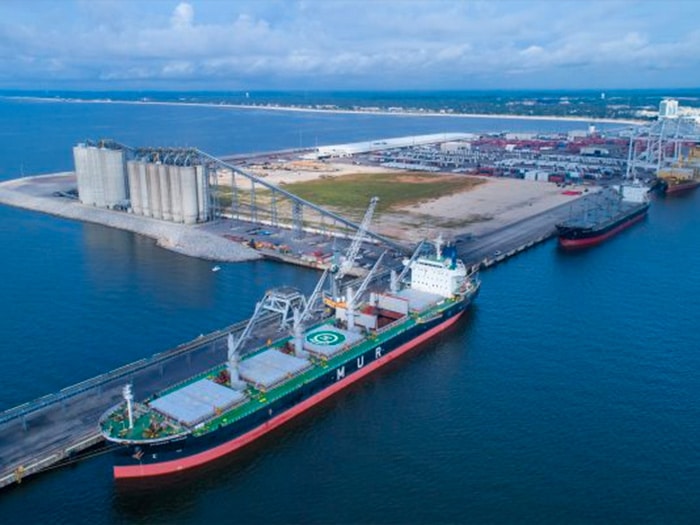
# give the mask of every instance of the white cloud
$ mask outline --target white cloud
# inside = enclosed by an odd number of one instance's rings
[[[678,0],[670,2],[613,0],[569,1],[449,1],[385,0],[378,2],[351,0],[290,2],[281,0],[240,1],[229,3],[205,0],[182,2],[157,1],[141,3],[132,0],[64,3],[61,11],[48,1],[35,17],[32,8],[10,1],[13,10],[0,1],[0,75],[2,82],[36,78],[117,79],[142,85],[149,80],[186,81],[211,77],[224,81],[228,78],[256,87],[304,87],[372,86],[470,88],[476,81],[513,88],[514,77],[546,85],[549,78],[604,84],[607,78],[619,78],[623,69],[632,88],[636,71],[666,70],[657,80],[658,84],[700,83],[699,33],[693,25],[694,3]],[[578,74],[562,73],[573,68]],[[448,80],[451,85],[433,85]]]
[[[182,1],[175,9],[171,18],[171,24],[176,29],[188,28],[192,26],[194,19],[194,8],[188,3]]]

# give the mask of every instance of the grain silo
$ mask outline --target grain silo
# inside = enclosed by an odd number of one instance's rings
[[[103,164],[102,162],[101,149],[94,147],[88,147],[90,185],[92,193],[92,198],[87,204],[104,208],[105,204],[104,179],[102,175]]]
[[[161,208],[163,220],[169,221],[173,221],[172,208],[170,189],[170,181],[168,175],[168,166],[164,164],[159,164],[158,169],[160,189]]]
[[[113,149],[102,147],[96,150],[99,161],[99,173],[94,178],[97,183],[95,186],[95,206],[114,208],[117,205],[122,205],[128,200],[127,183],[127,179],[125,165],[125,157],[123,149]]]
[[[186,224],[192,224],[196,223],[199,215],[198,210],[197,181],[195,166],[180,166],[180,173],[182,201],[183,221]]]
[[[78,187],[79,199],[84,204],[91,204],[94,202],[92,186],[89,147],[84,144],[78,144],[73,148],[74,164]]]
[[[148,187],[147,166],[146,162],[141,161],[138,166],[139,184],[141,192],[141,197],[142,215],[149,217],[151,216],[150,200],[149,196]]]
[[[117,205],[122,205],[128,200],[128,187],[124,152],[120,149],[115,149],[84,144],[79,144],[73,148],[75,169],[78,185],[78,191],[80,200],[83,204],[101,207],[113,207]]]
[[[134,214],[141,215],[143,212],[141,201],[141,193],[139,171],[139,166],[140,162],[132,160],[127,162],[127,169],[129,189],[131,210]]]
[[[136,215],[187,224],[209,221],[211,213],[209,170],[201,161],[196,150],[168,149],[149,149],[129,150],[115,143],[102,143],[98,146],[88,143],[76,145],[73,149],[76,173],[81,201],[90,205],[114,208],[130,204],[130,211]],[[127,163],[127,155],[131,156]]]
[[[160,163],[147,163],[147,183],[149,198],[149,205],[152,217],[158,219],[162,219],[162,211],[160,191],[159,169]]]
[[[197,181],[198,209],[198,222],[206,222],[209,218],[209,195],[208,172],[206,166],[202,165],[195,166]]]
[[[169,165],[168,168],[168,173],[170,185],[171,206],[172,214],[172,220],[179,223],[183,222],[182,193],[181,189],[180,166]]]

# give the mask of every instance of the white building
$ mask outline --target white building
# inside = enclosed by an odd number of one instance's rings
[[[678,115],[678,100],[674,99],[665,99],[660,102],[659,107],[659,118],[676,118]]]
[[[440,144],[440,151],[446,153],[466,153],[471,151],[472,147],[471,142],[465,141],[451,141]]]

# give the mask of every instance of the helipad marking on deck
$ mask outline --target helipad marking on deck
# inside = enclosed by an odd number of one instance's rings
[[[345,335],[336,332],[330,331],[320,331],[314,333],[307,336],[307,341],[312,344],[327,346],[336,345],[342,344],[346,339]]]

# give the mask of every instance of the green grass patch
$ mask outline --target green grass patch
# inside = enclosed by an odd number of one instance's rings
[[[376,196],[380,199],[377,208],[377,212],[386,212],[395,207],[425,202],[468,190],[483,182],[482,180],[462,175],[438,175],[419,172],[410,172],[406,173],[376,173],[356,174],[285,184],[284,188],[292,193],[318,205],[339,208],[346,212],[365,210],[372,196]]]

